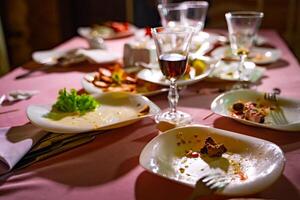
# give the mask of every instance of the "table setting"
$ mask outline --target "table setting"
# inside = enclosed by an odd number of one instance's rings
[[[253,11],[226,12],[224,16],[228,30],[204,29],[209,3],[202,1],[187,1],[180,3],[161,3],[157,8],[161,18],[162,27],[138,28],[127,22],[116,22],[110,21],[76,29],[80,37],[75,37],[54,49],[34,52],[31,59],[40,66],[34,69],[18,68],[0,78],[0,199],[17,199],[21,197],[33,199],[73,198],[106,199],[261,199],[296,199],[300,198],[299,166],[300,122],[299,63],[280,36],[273,30],[259,30],[265,13]],[[51,68],[64,69],[48,73]]]

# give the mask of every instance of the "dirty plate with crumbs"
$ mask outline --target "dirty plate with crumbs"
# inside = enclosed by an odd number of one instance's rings
[[[47,131],[58,133],[76,133],[93,131],[98,130],[106,130],[126,126],[135,122],[143,118],[157,114],[160,110],[158,106],[144,96],[120,92],[114,92],[110,93],[105,93],[95,96],[95,99],[99,102],[100,106],[95,109],[95,111],[88,112],[83,115],[66,115],[56,120],[48,118],[47,115],[51,110],[51,105],[32,105],[27,108],[27,116],[33,124]]]
[[[284,167],[285,158],[280,148],[274,144],[270,142],[256,138],[206,126],[193,125],[176,128],[159,135],[147,144],[140,156],[140,163],[144,168],[150,172],[158,175],[189,186],[194,187],[197,180],[210,172],[210,170],[219,170],[231,180],[229,184],[222,190],[217,192],[224,195],[246,195],[256,193],[270,186],[281,174]],[[220,156],[210,156],[199,151],[203,148],[206,139],[210,137],[219,144],[224,145],[227,150]]]

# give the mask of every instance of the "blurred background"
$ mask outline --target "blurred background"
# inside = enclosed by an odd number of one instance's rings
[[[30,60],[33,51],[45,49],[50,49],[71,38],[77,35],[77,28],[81,26],[87,26],[107,21],[127,21],[132,23],[138,27],[143,27],[148,26],[152,27],[160,25],[160,20],[157,9],[158,0],[108,0],[110,1],[91,0],[1,0],[0,7],[0,75]],[[283,37],[299,60],[300,56],[300,0],[250,0],[208,0],[210,5],[205,28],[220,28],[227,29],[224,15],[227,11],[246,10],[252,10],[261,11],[265,13],[262,26],[263,29],[274,29]],[[167,2],[178,2],[180,1],[169,1]]]

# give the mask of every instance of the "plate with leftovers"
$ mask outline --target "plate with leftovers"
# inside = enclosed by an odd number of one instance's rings
[[[79,35],[85,38],[90,39],[94,37],[100,37],[104,39],[115,39],[119,38],[132,36],[135,33],[136,29],[133,25],[127,22],[107,22],[100,24],[96,24],[90,27],[79,27],[77,31]]]
[[[194,58],[190,58],[187,65],[187,69],[182,77],[177,80],[176,82],[178,86],[181,86],[193,84],[208,77],[213,70],[214,62],[215,64],[214,60],[207,57],[201,56],[203,57]],[[159,85],[168,86],[169,86],[169,82],[158,67],[153,67],[155,68],[148,69],[144,69],[138,72],[137,76],[139,79],[154,83]]]
[[[110,66],[104,67],[100,67],[97,72],[85,74],[81,82],[84,89],[89,93],[93,94],[97,94],[105,92],[126,92],[135,93],[147,96],[149,96],[168,91],[168,88],[146,81],[137,78],[135,73],[129,73],[123,68],[122,68],[120,64],[115,64]]]
[[[215,192],[223,195],[247,195],[256,193],[265,189],[277,180],[283,171],[285,160],[282,150],[276,145],[270,142],[264,140],[219,129],[198,125],[188,125],[188,126],[172,129],[159,135],[152,140],[144,147],[139,160],[141,165],[150,172],[188,186],[195,187],[196,182],[204,176],[209,174],[213,171],[218,170],[229,180],[229,184],[221,190]]]
[[[72,89],[69,93],[65,88],[59,91],[59,95],[56,102],[51,105],[30,105],[27,109],[27,117],[33,124],[47,131],[58,133],[78,133],[91,131],[112,129],[126,126],[146,117],[149,117],[156,114],[160,111],[159,107],[144,96],[127,93],[117,92],[105,93],[95,96],[91,96],[86,94],[78,95],[76,90]]]
[[[268,128],[277,130],[294,131],[300,131],[300,101],[278,96],[276,96],[277,100],[275,101],[268,100],[264,97],[266,93],[250,90],[237,90],[224,93],[215,98],[211,105],[211,110],[215,113],[227,117],[231,118],[245,124],[255,126]]]
[[[208,80],[213,81],[238,81],[239,77],[239,75],[238,68],[240,63],[237,61],[227,61],[219,60],[221,61],[217,62],[213,70],[210,75],[209,74]],[[266,69],[262,67],[257,67],[255,63],[248,61],[244,63],[244,68],[242,78],[243,76],[242,81],[250,82],[254,83],[261,79],[263,76]]]
[[[259,65],[263,65],[273,63],[280,59],[282,55],[281,51],[279,49],[269,48],[257,47],[253,47],[251,50],[249,55],[248,56],[248,60],[255,63]],[[233,55],[231,50],[230,46],[222,46],[212,51],[211,56],[215,57],[216,58],[227,60],[239,60],[239,58],[238,57]]]
[[[112,52],[106,51],[108,50],[94,49],[72,49],[68,50],[58,50],[40,51],[34,52],[32,56],[33,60],[38,63],[48,65],[58,65],[67,66],[85,61],[89,61],[93,63],[98,63],[98,64],[114,62],[121,58],[120,57],[120,56]]]

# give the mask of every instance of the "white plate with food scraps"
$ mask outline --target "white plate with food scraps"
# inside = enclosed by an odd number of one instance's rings
[[[95,96],[95,98],[101,105],[94,110],[83,115],[68,115],[56,120],[48,118],[47,116],[51,110],[52,105],[32,105],[27,108],[27,117],[33,124],[47,131],[58,133],[77,133],[101,130],[105,130],[117,128],[129,125],[139,120],[156,114],[160,112],[160,108],[146,97],[139,95],[126,93],[116,92],[114,93],[105,93]]]
[[[281,51],[279,49],[267,48],[257,47],[253,47],[250,52],[248,60],[253,62],[259,65],[263,65],[273,63],[280,59],[282,55]],[[222,58],[226,58],[237,59],[238,61],[238,57],[234,56],[232,53],[230,46],[223,46],[214,50],[211,54],[213,57],[221,59]]]
[[[265,93],[251,90],[235,90],[222,94],[215,98],[211,105],[211,109],[213,112],[222,116],[231,118],[245,124],[253,126],[262,127],[278,130],[291,131],[300,131],[300,101],[282,97],[277,96],[277,102],[273,102],[265,99],[264,97]]]
[[[74,64],[85,61],[86,60],[90,61],[93,63],[98,63],[98,64],[114,62],[118,60],[120,56],[112,52],[106,51],[108,50],[94,49],[70,49],[68,50],[56,50],[38,51],[33,53],[32,56],[33,60],[38,63],[48,65],[53,65],[60,64],[64,66],[71,65],[69,64]]]
[[[189,125],[189,126],[172,129],[156,137],[145,146],[140,156],[140,163],[144,168],[150,172],[188,186],[195,187],[196,182],[202,177],[210,173],[210,170],[219,170],[229,178],[230,182],[223,190],[217,191],[218,194],[235,196],[240,195],[247,195],[256,193],[265,189],[277,180],[281,174],[284,168],[285,159],[282,150],[276,145],[268,141],[215,128],[198,125]],[[223,144],[227,150],[221,157],[211,157],[207,154],[199,153],[204,146],[205,142],[209,137],[219,144]]]
[[[141,85],[136,92],[132,92],[134,93],[146,96],[151,96],[165,92],[167,92],[169,89],[165,87],[161,87],[153,84],[154,83],[146,83],[145,81],[144,85]],[[107,92],[100,88],[94,85],[92,81],[89,81],[98,73],[96,72],[93,73],[89,73],[85,75],[84,76],[81,81],[82,86],[86,92],[90,93],[91,94],[100,94],[104,92]]]
[[[190,85],[200,81],[204,79],[210,75],[214,68],[215,60],[202,56],[203,57],[196,58],[196,57],[191,59],[198,59],[204,62],[206,66],[204,70],[200,68],[199,72],[196,67],[190,67],[190,68],[189,72],[184,74],[181,78],[176,81],[177,85],[180,86]],[[167,86],[169,86],[169,82],[165,77],[159,68],[160,67],[154,67],[156,68],[148,69],[144,69],[140,71],[137,73],[137,77],[142,80],[143,80],[160,85]]]
[[[239,79],[239,72],[238,68],[239,66],[239,62],[237,61],[226,61],[220,60],[215,66],[213,70],[209,76],[208,80],[213,81],[218,81],[222,80],[229,81],[238,81]],[[263,76],[266,69],[262,67],[258,67],[252,62],[245,62],[244,64],[244,68],[242,81],[250,82],[254,83],[261,79]]]
[[[131,24],[128,24],[127,22],[127,30],[120,31],[118,32],[113,29],[110,27],[103,25],[97,25],[94,27],[79,27],[77,30],[78,34],[83,37],[87,39],[91,39],[93,37],[100,37],[106,40],[115,39],[132,36],[137,30],[137,28]],[[123,24],[125,23],[120,23]]]

